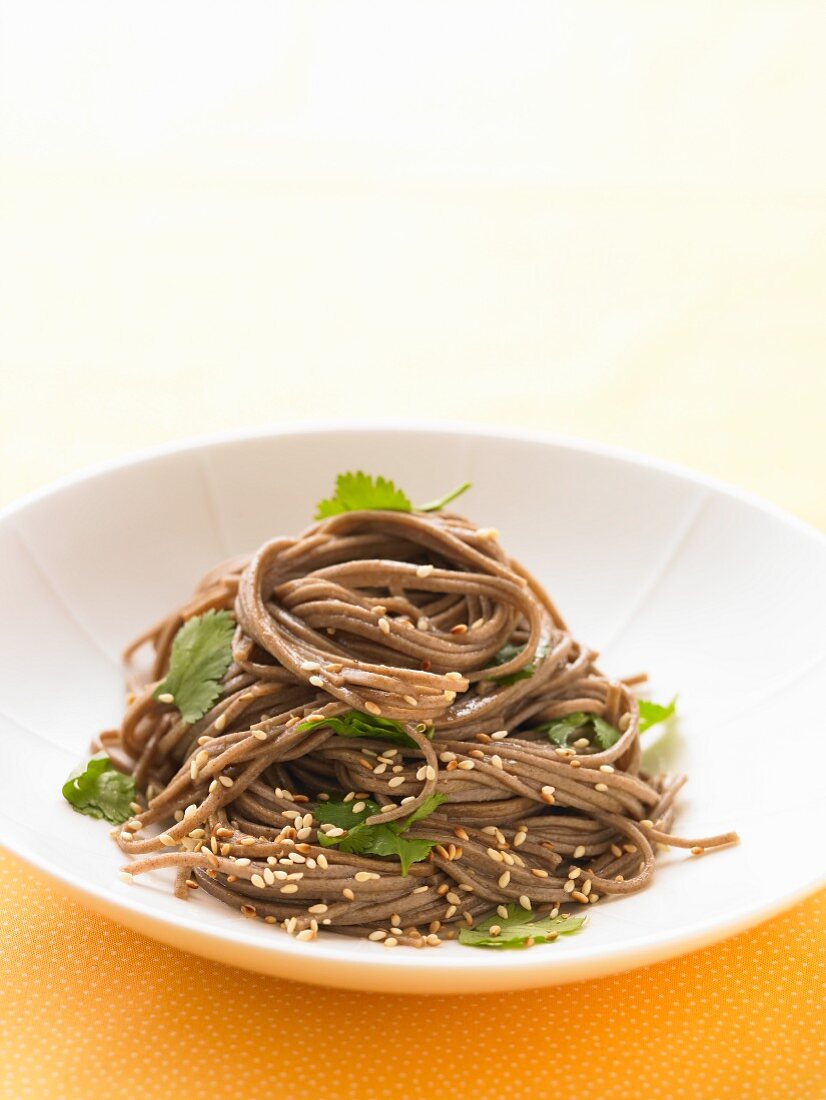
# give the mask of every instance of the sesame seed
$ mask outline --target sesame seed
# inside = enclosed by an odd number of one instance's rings
[[[569,880],[576,880],[581,875],[582,871],[580,867],[574,867],[569,870],[568,875]]]
[[[519,897],[519,903],[524,909],[531,910],[532,908],[530,898],[524,894]]]
[[[224,712],[215,720],[214,724],[216,731],[220,732],[223,731],[226,726],[227,722],[227,716]]]
[[[190,889],[198,889],[199,887],[198,883],[194,879],[186,878],[185,883],[186,887]]]
[[[248,857],[242,857],[235,860],[236,866],[246,866],[250,865],[251,861]]]
[[[300,887],[294,883],[288,883],[280,888],[280,893],[285,894],[296,893]]]
[[[260,741],[266,741],[268,736],[266,732],[262,730],[252,730],[252,737]]]
[[[626,712],[620,719],[618,725],[618,729],[622,732],[626,731],[629,727],[631,722],[631,714]]]
[[[358,801],[353,804],[352,808],[352,812],[356,814],[362,812],[365,808],[365,803],[362,801]]]
[[[587,879],[582,886],[582,893],[586,895],[586,896],[590,894],[592,887],[592,883],[590,879]]]
[[[368,872],[364,871],[360,871],[355,874],[355,880],[360,882],[369,881],[373,876]]]
[[[503,770],[504,766],[501,757],[497,754],[493,754],[490,758],[490,764],[498,769]]]
[[[599,792],[608,792],[608,786],[603,783],[597,783],[595,786],[595,790]]]
[[[263,877],[265,882],[269,885],[273,885],[276,882],[274,873],[270,867],[266,867],[263,872]]]
[[[514,846],[517,847],[521,846],[527,838],[527,831],[521,830],[515,834],[513,841]]]
[[[388,785],[391,788],[396,788],[402,785],[405,781],[405,777],[401,775],[397,775],[389,780]]]
[[[390,948],[391,947],[395,947],[399,941],[394,937],[390,936],[383,940],[383,946]]]
[[[431,564],[425,564],[419,566],[416,570],[416,575],[421,578],[426,577],[433,573],[435,567]]]
[[[368,712],[374,715],[381,715],[381,709],[378,705],[371,701],[366,701],[364,705],[367,712]]]
[[[508,919],[509,914],[506,906],[500,903],[497,907],[497,914],[503,919]]]
[[[328,911],[328,905],[322,903],[318,903],[313,905],[309,907],[308,912],[316,914],[322,914]]]
[[[615,769],[610,765],[604,764],[601,765],[599,770],[605,773],[609,774],[614,773]]]
[[[418,700],[414,696],[410,695],[406,695],[402,697],[409,706],[414,707],[418,705]]]
[[[624,851],[628,853],[637,853],[637,846],[631,843],[622,845]]]
[[[461,899],[456,893],[451,891],[447,893],[446,898],[447,901],[457,906],[461,904]]]
[[[509,870],[505,870],[498,880],[498,884],[499,888],[504,889],[509,884],[511,875]]]
[[[573,856],[575,858],[582,858],[585,854],[586,849],[584,845],[579,845],[574,849]]]
[[[506,739],[508,736],[508,730],[500,730],[494,732],[490,734],[491,739],[495,741],[500,741]]]
[[[639,823],[642,827],[649,828],[653,828],[653,822],[649,819],[642,819]]]
[[[612,843],[610,849],[615,858],[620,858],[623,853],[622,849],[619,845]]]
[[[500,863],[504,862],[504,858],[502,853],[494,848],[488,847],[486,851],[489,857],[496,862]]]
[[[119,877],[122,882],[128,885],[132,885],[134,882],[134,876],[130,873],[126,871],[119,872]]]
[[[545,869],[539,868],[532,868],[530,873],[536,877],[545,878],[549,877],[549,873]]]
[[[310,928],[309,929],[305,929],[298,933],[295,938],[298,940],[306,942],[312,940],[316,937],[316,932]]]
[[[224,786],[228,788],[232,786],[234,781],[230,776],[220,775],[218,778],[220,783]]]
[[[445,912],[445,919],[449,919],[454,916],[457,910],[457,906],[455,904],[451,904]]]
[[[691,854],[696,856],[704,854],[705,849],[700,846],[695,846],[691,848]]]
[[[327,858],[323,853],[319,853],[316,857],[316,861],[319,867],[324,870],[328,869],[329,864]]]
[[[257,874],[253,874],[251,877],[252,884],[261,889],[264,889],[266,884],[261,876]]]
[[[355,898],[354,892],[349,888],[344,888],[342,891],[343,896],[348,900],[353,901]]]
[[[380,941],[384,939],[388,933],[383,930],[379,929],[370,933],[367,938],[372,941]]]
[[[567,893],[571,893],[575,888],[575,881],[570,879],[564,883],[563,890]]]
[[[256,910],[254,906],[249,904],[244,904],[240,906],[240,911],[243,916],[247,918],[254,918],[256,915]]]
[[[178,844],[178,841],[174,839],[166,833],[163,833],[159,835],[158,839],[162,845],[167,846],[174,846]]]
[[[167,693],[162,693],[157,696],[157,701],[158,701],[164,704],[170,704],[174,703],[174,695]]]
[[[475,766],[474,761],[466,759],[459,762],[458,764],[458,768],[464,770],[472,770]]]
[[[573,899],[583,904],[587,904],[589,899],[586,894],[578,890],[574,890],[571,895]]]
[[[568,764],[573,768],[578,768],[581,766],[581,762],[577,759],[571,759]]]

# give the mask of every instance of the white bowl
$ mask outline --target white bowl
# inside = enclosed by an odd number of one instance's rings
[[[174,447],[113,466],[34,496],[0,517],[0,726],[4,740],[4,789],[0,809],[0,840],[33,868],[113,919],[170,944],[262,972],[342,987],[411,992],[463,992],[525,987],[604,975],[694,949],[759,921],[816,888],[822,877],[821,703],[826,685],[826,540],[805,525],[734,490],[650,460],[571,441],[467,428],[307,427]],[[338,471],[360,467],[396,479],[413,498],[428,499],[466,478],[474,487],[460,504],[477,523],[499,527],[503,545],[545,582],[577,637],[601,650],[601,667],[617,675],[648,669],[655,698],[680,694],[679,722],[647,750],[655,762],[690,773],[676,828],[685,835],[739,829],[743,843],[696,859],[676,851],[662,855],[652,887],[640,894],[592,908],[583,932],[531,950],[498,953],[448,944],[422,952],[326,935],[307,945],[264,923],[248,921],[204,895],[178,901],[163,873],[124,886],[115,872],[122,861],[103,824],[75,814],[61,796],[61,783],[97,731],[118,722],[124,697],[119,652],[127,640],[187,595],[200,575],[219,560],[306,525]]]

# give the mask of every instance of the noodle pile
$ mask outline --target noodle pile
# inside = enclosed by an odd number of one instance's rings
[[[500,548],[496,532],[452,515],[360,510],[323,519],[297,537],[272,539],[250,559],[230,561],[205,577],[192,599],[134,642],[128,655],[150,643],[155,653],[150,682],[134,691],[120,730],[102,733],[100,743],[120,767],[131,772],[146,802],[134,804],[135,817],[112,832],[131,861],[128,874],[174,866],[180,897],[198,887],[250,917],[278,924],[305,941],[322,929],[419,946],[436,945],[500,907],[517,903],[539,915],[553,913],[563,901],[586,907],[600,898],[637,892],[652,879],[657,844],[704,850],[736,840],[735,833],[690,840],[671,835],[675,798],[685,778],[646,774],[641,768],[638,707],[631,681],[612,681],[595,668],[595,654],[575,641],[540,584]],[[152,698],[168,667],[172,641],[183,622],[210,610],[228,610],[237,622],[229,667],[216,702],[197,722],[186,724],[174,706]],[[367,825],[404,820],[437,791],[445,800],[404,834],[436,841],[428,857],[402,874],[400,862],[321,846],[313,808],[332,796],[357,805],[369,798],[380,806]],[[539,726],[579,711],[602,717],[621,734],[607,750],[592,736],[579,736],[571,747],[554,745]],[[411,745],[341,736],[319,722],[352,711],[401,722]]]

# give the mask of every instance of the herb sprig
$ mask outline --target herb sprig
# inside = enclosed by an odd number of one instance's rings
[[[412,864],[426,859],[436,841],[423,838],[413,838],[403,835],[414,823],[430,815],[445,799],[444,795],[433,793],[425,802],[406,818],[377,825],[366,825],[366,819],[382,810],[373,800],[319,802],[313,813],[320,824],[330,824],[347,831],[345,835],[331,837],[323,832],[318,832],[318,843],[324,847],[338,846],[344,852],[383,857],[393,857],[399,860],[403,877],[407,875]],[[357,813],[352,810],[353,805],[363,806]]]
[[[535,944],[551,942],[559,936],[576,932],[583,926],[586,918],[562,914],[538,918],[530,911],[518,905],[510,905],[507,918],[503,918],[496,913],[490,915],[474,928],[462,928],[459,933],[459,942],[467,946],[500,949],[522,948]],[[493,935],[491,930],[498,927],[498,931]]]
[[[406,493],[395,485],[393,481],[380,476],[375,477],[359,470],[342,473],[337,476],[333,495],[320,501],[317,506],[315,518],[318,520],[351,511],[364,510],[384,510],[406,512],[434,512],[439,511],[471,487],[469,482],[463,483],[441,497],[420,506],[415,507]]]
[[[220,682],[232,662],[232,640],[235,629],[235,621],[227,611],[210,610],[201,615],[193,616],[179,629],[172,643],[169,668],[165,678],[153,691],[153,698],[161,702],[174,703],[185,722],[190,724],[198,720],[210,709],[221,694]]]
[[[96,754],[73,770],[62,787],[62,794],[75,811],[94,818],[107,820],[114,824],[121,824],[132,815],[130,804],[135,798],[136,790],[133,778],[115,769],[113,763],[104,752]]]
[[[405,747],[416,747],[416,743],[405,731],[400,722],[363,713],[355,710],[351,710],[335,717],[316,719],[299,724],[296,731],[303,732],[326,726],[340,736],[367,738],[386,741]],[[433,735],[432,728],[429,735]]]

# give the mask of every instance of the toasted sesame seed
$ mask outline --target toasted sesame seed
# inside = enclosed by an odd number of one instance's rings
[[[589,899],[586,894],[578,890],[574,890],[571,894],[571,898],[583,904],[587,904]]]
[[[620,858],[623,853],[622,849],[618,844],[612,843],[610,847],[611,852],[616,858]]]
[[[519,897],[519,903],[524,909],[531,910],[532,906],[530,898],[525,894],[524,894]]]
[[[618,728],[621,732],[625,732],[629,728],[631,721],[631,713],[626,713],[619,719]]]
[[[448,906],[445,912],[445,919],[449,919],[454,916],[457,910],[457,907],[454,903]]]
[[[564,883],[563,890],[567,893],[571,893],[575,888],[575,880],[569,879]]]
[[[424,778],[428,781],[432,781],[436,779],[436,772],[432,765],[427,765]]]
[[[209,754],[206,750],[202,750],[195,756],[195,763],[198,768],[202,768],[208,763],[210,758]]]
[[[290,882],[280,888],[280,892],[284,894],[295,893],[297,892],[299,888],[297,884]]]
[[[269,885],[273,885],[276,882],[274,873],[270,867],[266,867],[263,872],[263,877],[265,882]]]
[[[253,874],[251,877],[252,884],[261,889],[265,888],[265,882],[263,878],[257,874]]]
[[[215,729],[219,732],[223,731],[226,726],[227,722],[227,717],[226,713],[223,713],[217,717],[214,723]]]
[[[401,918],[399,914],[393,913],[390,918],[391,924],[397,926],[401,924]]]
[[[700,846],[695,846],[691,848],[691,854],[696,856],[704,854],[705,849]]]
[[[316,861],[319,867],[324,870],[328,869],[329,864],[327,858],[323,853],[319,853],[316,857]]]
[[[313,940],[316,936],[316,932],[311,928],[300,931],[295,937],[297,940],[306,942]]]
[[[574,850],[573,857],[578,859],[583,857],[585,855],[586,849],[584,845],[578,845]]]
[[[367,939],[373,941],[381,941],[387,936],[387,932],[383,930],[379,929],[369,933]]]
[[[351,901],[355,899],[354,892],[349,888],[345,887],[342,891],[343,896],[347,899]]]
[[[654,823],[649,819],[642,819],[639,823],[642,827],[649,828],[654,828]]]
[[[220,783],[224,786],[228,788],[232,786],[234,781],[230,776],[220,775],[218,778]]]
[[[498,884],[499,888],[504,889],[509,884],[511,875],[509,870],[505,870],[498,880]]]
[[[615,769],[610,765],[604,764],[601,765],[599,770],[605,773],[609,774],[614,773]]]
[[[409,706],[414,707],[418,706],[418,700],[414,696],[410,695],[406,695],[402,697]]]
[[[582,893],[586,895],[586,896],[590,894],[592,887],[592,883],[590,879],[587,879],[582,886]]]
[[[256,910],[254,906],[249,904],[244,904],[240,906],[240,910],[241,914],[247,918],[252,918],[256,916]]]
[[[542,868],[532,868],[530,873],[536,877],[545,878],[549,877],[548,871]]]
[[[577,759],[571,759],[569,762],[569,766],[573,768],[578,768],[581,766],[581,762]]]
[[[521,830],[515,834],[513,841],[514,846],[517,847],[521,846],[526,841],[527,837],[527,831]]]
[[[170,704],[174,703],[174,695],[170,693],[162,693],[157,696],[157,701],[166,704]]]
[[[569,880],[576,880],[582,874],[582,870],[578,867],[574,867],[569,870],[568,875]]]
[[[466,759],[458,762],[458,768],[462,770],[471,770],[476,766],[473,760]]]
[[[447,901],[458,906],[461,904],[461,898],[454,892],[451,891],[447,893],[446,898]]]
[[[431,564],[424,564],[417,567],[416,571],[416,575],[421,578],[427,577],[434,572],[435,566]]]
[[[383,940],[383,946],[390,948],[391,947],[395,947],[399,941],[395,937],[389,936]]]
[[[508,730],[500,730],[494,732],[490,734],[491,740],[498,741],[505,740],[508,736]]]
[[[637,853],[637,846],[629,843],[622,846],[624,851],[627,853]]]
[[[366,711],[374,715],[381,715],[381,709],[378,705],[373,702],[368,700],[364,704]]]
[[[608,792],[608,786],[603,783],[597,783],[595,786],[595,790],[599,792]]]
[[[167,846],[174,846],[178,844],[178,841],[174,839],[166,833],[163,833],[159,835],[158,839],[162,845]]]
[[[498,754],[493,754],[490,758],[490,764],[498,769],[503,770],[504,767],[502,759]]]
[[[186,887],[190,889],[199,889],[199,884],[195,880],[188,878],[185,881]]]
[[[388,780],[388,786],[391,788],[396,788],[404,784],[405,780],[405,777],[401,775],[397,775]]]

